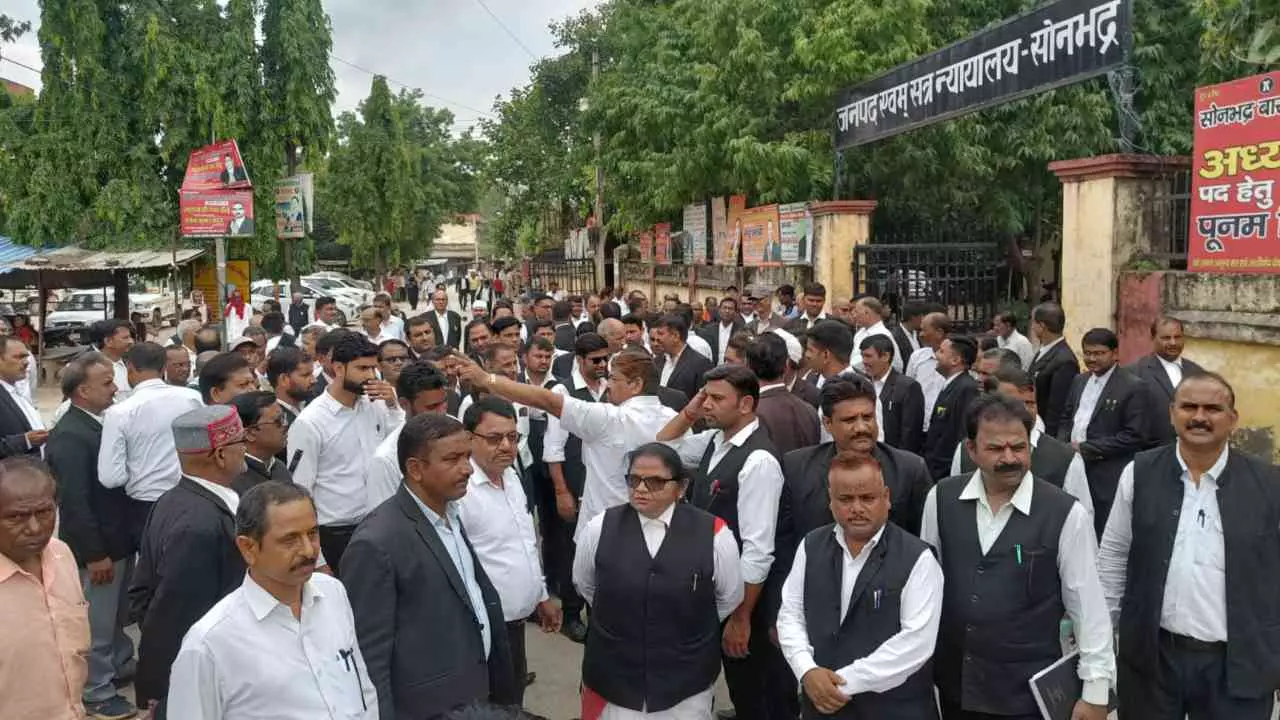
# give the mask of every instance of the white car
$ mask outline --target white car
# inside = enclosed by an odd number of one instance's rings
[[[311,277],[316,277],[332,279],[341,281],[351,287],[376,292],[376,289],[372,283],[362,280],[358,280],[347,274],[335,271],[319,271],[311,274]]]
[[[304,302],[308,309],[308,318],[314,318],[314,303],[317,298],[327,295],[334,297],[338,313],[338,324],[345,326],[349,320],[359,316],[360,306],[345,296],[340,296],[319,288],[313,283],[303,279],[300,283]],[[250,284],[251,293],[250,302],[253,307],[260,309],[267,300],[275,299],[273,295],[273,285],[280,285],[280,300],[282,307],[286,308],[291,301],[287,281],[258,280]]]
[[[340,295],[349,297],[359,306],[372,304],[375,293],[373,290],[364,288],[356,285],[354,280],[345,280],[313,274],[302,277],[300,281],[313,285],[318,289],[330,294],[336,298]]]
[[[47,315],[46,324],[49,329],[80,327],[111,317],[114,304],[114,291],[110,288],[80,289],[67,291],[57,303],[56,309]],[[176,315],[173,295],[130,292],[130,313],[139,312],[152,327],[158,327],[167,319],[172,319]]]

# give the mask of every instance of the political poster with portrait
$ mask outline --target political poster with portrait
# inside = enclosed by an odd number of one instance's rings
[[[253,187],[248,172],[235,139],[221,141],[197,149],[190,153],[181,189],[185,191],[207,191],[246,189]]]
[[[303,239],[311,227],[313,195],[312,173],[304,173],[277,181],[275,192],[275,214],[277,239]]]
[[[812,218],[808,211],[808,204],[803,202],[779,205],[779,230],[781,246],[781,263],[785,265],[803,265],[812,264],[813,236],[813,225]]]
[[[1195,93],[1194,142],[1188,245],[1188,270],[1195,271],[1254,273],[1280,273],[1280,219],[1273,188],[1280,177],[1280,70],[1197,89]]]
[[[638,238],[640,254],[640,263],[651,263],[653,260],[654,234],[650,229],[639,233]]]
[[[253,195],[252,190],[223,190],[210,192],[190,191],[180,191],[180,231],[182,236],[190,238],[250,237],[255,235]]]
[[[707,202],[699,202],[684,206],[683,212],[683,227],[685,244],[683,257],[686,264],[707,264]]]
[[[737,219],[741,236],[742,262],[743,266],[762,267],[782,265],[782,260],[779,227],[779,206],[775,204],[745,209],[739,214]]]
[[[716,265],[729,265],[736,264],[736,252],[731,259],[729,254],[733,248],[730,238],[730,232],[731,228],[728,222],[726,197],[714,197],[711,201],[712,255],[712,263]]]
[[[654,226],[655,259],[655,263],[659,265],[668,265],[672,264],[672,244],[671,227],[670,223],[661,223]]]

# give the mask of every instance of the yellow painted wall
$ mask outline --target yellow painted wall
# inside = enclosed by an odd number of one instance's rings
[[[1067,319],[1065,337],[1069,345],[1079,351],[1079,338],[1088,330],[1095,327],[1114,327],[1115,301],[1115,279],[1118,269],[1113,264],[1116,180],[1111,177],[1063,183],[1063,252],[1061,266],[1062,305]]]
[[[1280,346],[1243,343],[1187,337],[1184,355],[1206,369],[1220,374],[1227,378],[1235,390],[1237,407],[1240,417],[1239,428],[1274,433],[1280,431]],[[1273,452],[1273,460],[1280,461],[1280,452]]]

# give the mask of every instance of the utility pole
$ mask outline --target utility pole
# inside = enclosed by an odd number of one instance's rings
[[[279,239],[283,255],[285,276],[289,284],[289,297],[291,302],[292,293],[300,292],[300,281],[296,267],[296,248],[294,244],[300,240],[286,239]],[[287,140],[285,145],[286,157],[286,177],[291,178],[297,173],[297,144],[292,140]],[[306,208],[306,212],[313,212],[313,208]],[[306,223],[304,218],[303,228],[305,233]],[[286,306],[289,302],[282,302]]]
[[[597,245],[595,255],[595,275],[597,288],[603,287],[605,283],[605,270],[607,237],[605,229],[604,212],[604,172],[601,159],[602,145],[602,138],[598,123],[593,138],[595,157],[595,192],[594,211],[597,234],[596,239]],[[592,85],[593,89],[598,80],[600,67],[599,51],[597,45],[592,52]]]

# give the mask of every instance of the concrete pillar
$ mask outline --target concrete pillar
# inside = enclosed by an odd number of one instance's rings
[[[1115,328],[1118,308],[1117,276],[1135,258],[1151,252],[1157,247],[1165,229],[1151,219],[1150,200],[1153,195],[1170,193],[1168,174],[1190,166],[1188,158],[1122,154],[1050,162],[1049,167],[1063,183],[1063,212],[1061,272],[1061,298],[1067,321],[1065,336],[1068,343],[1079,352],[1079,341],[1084,332],[1094,327]]]
[[[852,263],[854,247],[871,242],[871,216],[878,202],[872,200],[837,200],[813,202],[809,206],[814,225],[814,279],[826,287],[828,302],[836,298],[850,299],[854,293],[854,284],[852,274]],[[797,288],[798,295],[802,288]]]

